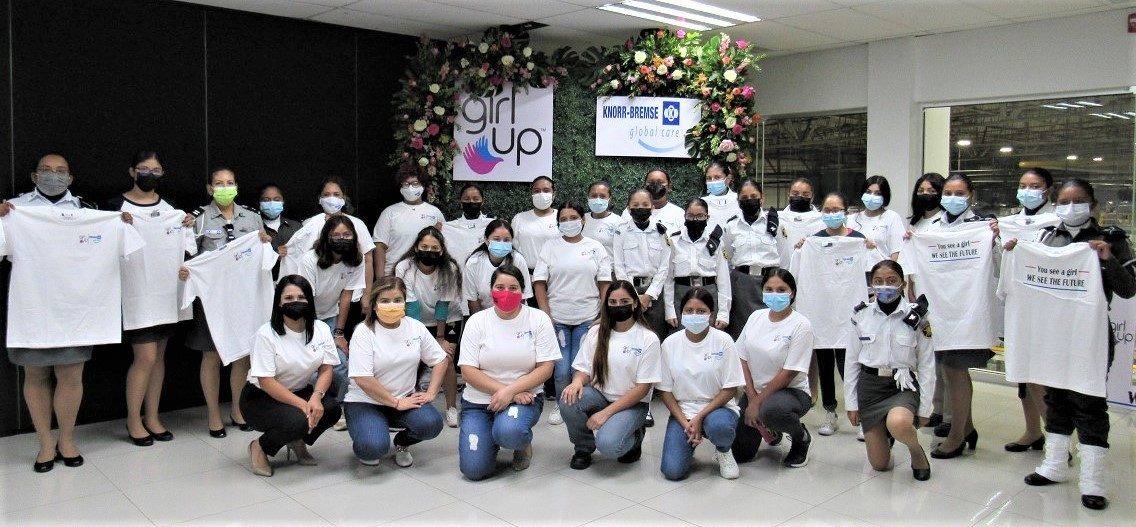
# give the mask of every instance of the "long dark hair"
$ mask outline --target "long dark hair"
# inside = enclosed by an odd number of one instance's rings
[[[287,286],[292,285],[299,287],[307,301],[303,314],[303,318],[305,322],[305,343],[310,343],[314,333],[314,322],[316,318],[315,301],[312,287],[308,280],[301,276],[293,274],[281,278],[275,287],[270,324],[273,330],[279,335],[285,335],[284,317],[280,303],[283,292]]]
[[[327,269],[334,265],[335,254],[331,249],[330,241],[332,232],[340,225],[346,226],[350,231],[354,242],[349,251],[341,255],[340,261],[347,267],[357,267],[362,261],[363,257],[358,248],[358,234],[351,219],[342,213],[337,213],[330,216],[323,226],[319,237],[314,245],[314,249],[317,256],[317,264],[320,269]]]
[[[330,176],[324,179],[323,179],[320,185],[320,192],[322,195],[323,190],[327,185],[332,184],[337,185],[343,195],[344,205],[340,212],[343,214],[350,215],[354,213],[354,207],[348,193],[348,189],[344,180],[336,176]]]
[[[438,240],[442,255],[442,261],[437,266],[436,271],[438,279],[438,287],[443,291],[456,291],[460,293],[462,285],[462,274],[458,265],[449,253],[442,233],[435,226],[429,226],[424,228],[418,233],[411,247],[399,260],[396,265],[405,260],[411,260],[411,266],[417,265],[414,261],[418,246],[426,236],[431,236]]]
[[[923,206],[922,202],[918,199],[919,189],[923,182],[928,182],[940,197],[942,196],[943,187],[945,183],[943,176],[937,173],[925,173],[914,182],[911,199],[912,215],[909,220],[910,224],[914,225],[923,218],[929,209]],[[937,203],[934,208],[942,208]]]
[[[650,330],[654,329],[646,319],[634,285],[626,280],[616,280],[610,284],[602,301],[598,323],[597,345],[593,357],[593,368],[592,379],[594,385],[602,387],[607,380],[609,343],[614,325],[607,313],[608,300],[615,291],[622,290],[632,298],[634,308],[633,317],[636,323],[640,324]]]
[[[878,185],[881,197],[883,197],[883,207],[885,208],[890,204],[891,196],[891,191],[889,182],[883,175],[874,175],[865,179],[861,187],[861,194],[866,194],[870,186],[874,184]]]
[[[375,311],[378,305],[378,299],[381,293],[389,290],[396,289],[402,293],[405,302],[407,295],[407,289],[405,283],[402,279],[395,276],[388,275],[375,280],[371,290],[368,294],[368,298],[371,308],[365,315],[364,323],[371,329],[374,329],[374,325],[377,318]]]
[[[475,253],[484,252],[487,258],[490,256],[488,250],[488,239],[494,231],[500,228],[504,228],[508,231],[510,238],[515,238],[514,231],[509,220],[502,218],[498,218],[489,222],[484,230],[483,235],[484,240],[467,258],[467,262]],[[502,266],[506,265],[513,266],[513,254],[511,253],[503,258],[501,264]]]

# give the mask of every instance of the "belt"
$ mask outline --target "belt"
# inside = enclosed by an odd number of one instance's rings
[[[633,277],[631,281],[636,288],[645,288],[649,287],[652,281],[652,277]]]
[[[674,279],[676,284],[692,287],[700,287],[708,285],[715,285],[716,281],[716,277],[688,276],[684,277],[675,277]]]
[[[747,274],[753,276],[766,276],[778,268],[777,266],[765,267],[759,267],[747,265],[740,265],[733,268],[737,271],[743,274]]]
[[[863,366],[861,366],[861,370],[870,375],[884,377],[892,377],[895,370],[888,368],[878,368]]]

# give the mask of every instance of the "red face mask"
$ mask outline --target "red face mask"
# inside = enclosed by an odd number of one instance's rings
[[[522,304],[522,294],[519,292],[500,290],[493,290],[491,294],[494,304],[497,308],[504,312],[511,312],[517,309]]]

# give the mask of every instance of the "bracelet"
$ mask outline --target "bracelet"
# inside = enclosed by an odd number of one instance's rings
[[[326,392],[316,389],[312,391],[314,392],[313,393],[317,394],[322,398],[326,396]]]

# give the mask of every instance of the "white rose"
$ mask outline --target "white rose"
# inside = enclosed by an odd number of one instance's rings
[[[515,58],[511,55],[506,55],[501,58],[501,61],[502,65],[507,66],[505,67],[511,66],[514,64]]]
[[[682,70],[675,70],[671,75],[671,77],[675,80],[679,80],[683,77],[684,73]]]
[[[483,54],[487,53],[489,49],[489,45],[488,44],[483,42],[478,47],[479,52]]]
[[[734,162],[738,159],[736,154],[732,152],[728,154],[726,158],[727,162]]]
[[[729,82],[733,82],[737,79],[738,75],[736,71],[732,69],[726,70],[723,74],[724,79]]]
[[[460,60],[460,64],[462,68],[466,68],[469,67],[470,63],[467,59],[463,58]]]
[[[440,85],[435,83],[430,85],[429,86],[429,91],[434,94],[435,94],[439,93],[440,89]]]
[[[423,119],[418,119],[413,124],[413,129],[418,132],[424,131],[428,125],[427,121]]]
[[[659,65],[656,69],[657,73],[660,75],[666,75],[668,71],[668,68],[664,65]]]
[[[683,46],[679,48],[679,53],[680,57],[685,58],[687,57],[688,53],[688,48],[684,46]]]
[[[527,58],[531,56],[533,51],[530,47],[525,47],[522,51],[523,56]]]
[[[534,63],[530,61],[531,62],[527,62],[526,67],[530,71],[536,68]]]
[[[612,89],[618,89],[620,84],[619,80],[613,80],[609,83]]]
[[[441,116],[445,114],[445,108],[440,106],[436,106],[432,109],[436,115]]]
[[[725,126],[728,128],[733,128],[737,123],[736,117],[732,116],[725,118]]]
[[[646,61],[647,56],[646,52],[640,51],[636,51],[634,54],[634,61],[639,64],[641,64]]]
[[[425,167],[429,164],[429,160],[425,157],[422,157],[418,159],[418,164],[423,167]]]

